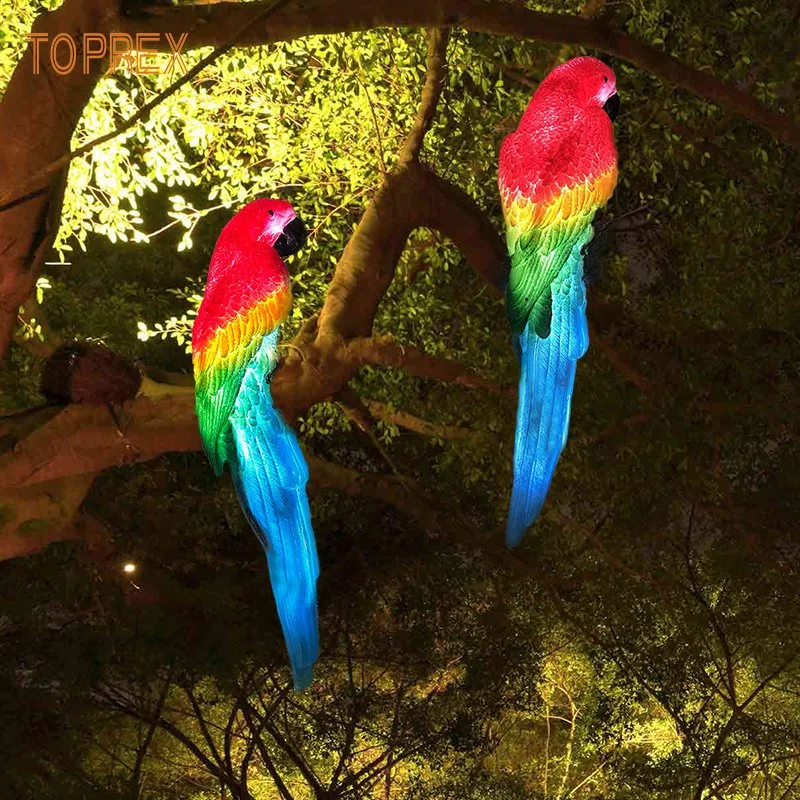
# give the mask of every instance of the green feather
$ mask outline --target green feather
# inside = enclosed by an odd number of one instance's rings
[[[247,369],[256,354],[263,339],[263,334],[256,333],[245,343],[240,343],[234,352],[218,362],[213,363],[196,377],[196,407],[200,432],[206,454],[216,474],[221,475],[226,462],[230,435],[230,418]]]
[[[509,228],[507,239],[511,261],[511,268],[507,293],[507,312],[512,334],[520,336],[529,320],[538,336],[543,339],[549,336],[552,313],[551,286],[576,245],[583,247],[592,237],[591,214],[583,214],[545,227],[537,227],[525,232]]]

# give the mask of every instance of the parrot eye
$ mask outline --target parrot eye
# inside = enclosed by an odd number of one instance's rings
[[[603,78],[604,82],[608,82],[608,77],[604,75]]]
[[[268,212],[270,217],[274,217],[275,213],[274,211],[270,209]]]

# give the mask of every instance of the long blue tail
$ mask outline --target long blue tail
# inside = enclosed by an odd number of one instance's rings
[[[520,372],[514,458],[514,481],[506,531],[506,544],[514,548],[541,511],[561,452],[567,440],[571,402],[577,360],[586,352],[589,342],[586,314],[586,298],[580,252],[576,248],[551,286],[552,314],[550,333],[546,338],[540,338],[529,323],[514,343],[520,360]]]
[[[229,447],[229,459],[235,487],[243,509],[266,553],[272,587],[292,669],[295,689],[300,690],[310,685],[319,650],[317,619],[316,584],[319,568],[306,491],[308,468],[294,434],[273,404],[263,370],[249,369],[244,379],[231,420],[233,437]]]

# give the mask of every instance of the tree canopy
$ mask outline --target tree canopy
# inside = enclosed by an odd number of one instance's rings
[[[0,0],[0,409],[0,680],[2,687],[3,797],[465,800],[800,798],[800,545],[798,419],[800,205],[798,13],[787,4],[707,2],[534,3],[463,0],[169,4],[84,0]],[[579,362],[570,435],[542,516],[515,552],[505,550],[502,533],[510,489],[517,372],[500,290],[505,267],[496,155],[542,77],[556,64],[584,52],[601,57],[615,69],[623,109],[615,124],[621,182],[599,218],[589,266],[590,352]],[[240,510],[229,478],[216,479],[199,448],[188,346],[211,252],[222,225],[249,199],[266,196],[288,198],[311,230],[307,246],[289,261],[295,299],[272,386],[277,405],[299,433],[311,472],[310,497],[320,559],[321,660],[311,689],[293,693],[262,553]],[[37,75],[27,32],[159,33],[186,34],[187,73],[54,72],[47,46]],[[45,363],[61,344],[76,340],[105,354],[106,382],[121,388],[133,363],[142,386],[127,402],[45,405],[39,388]]]

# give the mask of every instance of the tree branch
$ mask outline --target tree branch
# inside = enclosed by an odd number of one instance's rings
[[[373,446],[395,475],[400,474],[393,461],[374,432],[375,422],[370,411],[357,394],[347,385],[337,393],[336,398],[348,418],[355,422],[357,426],[370,440]]]
[[[591,340],[620,374],[626,380],[635,386],[644,394],[652,394],[656,388],[654,383],[642,375],[624,358],[604,335],[599,334],[593,323],[589,321],[589,335]]]
[[[105,691],[98,692],[95,698],[99,705],[111,708],[135,719],[148,724],[155,724],[169,734],[194,755],[210,774],[214,776],[237,797],[242,797],[246,800],[255,800],[249,793],[242,792],[242,788],[234,776],[227,773],[213,762],[202,750],[192,738],[182,731],[176,725],[162,717],[154,718],[138,710],[133,703],[127,701],[116,695],[111,686],[106,685]]]
[[[152,399],[141,397],[125,405],[120,416],[123,438],[119,434],[106,405],[72,405],[66,407],[50,420],[19,440],[11,451],[0,454],[0,491],[15,490],[78,475],[94,474],[105,468],[150,460],[166,452],[192,451],[201,449],[192,393]]]
[[[152,718],[148,725],[145,735],[136,752],[136,757],[130,782],[132,799],[136,800],[140,797],[142,788],[141,783],[142,768],[152,740],[159,723],[171,682],[171,672],[166,678],[157,699]]]
[[[388,405],[377,401],[365,400],[365,405],[371,414],[378,418],[386,420],[406,429],[424,436],[446,439],[465,439],[477,434],[477,431],[464,427],[452,425],[440,425],[421,418],[403,410],[395,409]]]
[[[355,497],[367,497],[397,508],[419,522],[430,531],[439,532],[442,526],[441,514],[426,496],[424,490],[415,482],[406,477],[373,473],[365,473],[345,468],[306,453],[306,460],[310,469],[312,483],[319,488],[333,489]]]
[[[446,78],[446,52],[450,34],[448,29],[432,28],[428,35],[428,43],[426,77],[419,106],[414,124],[409,132],[399,153],[399,163],[403,164],[409,161],[418,159],[425,135],[431,125]]]
[[[221,771],[230,766],[222,758],[214,741],[205,718],[198,702],[191,688],[187,686],[182,686],[183,691],[189,700],[199,727],[211,755],[219,766]],[[229,774],[233,774],[232,769]]]
[[[242,707],[243,715],[251,732],[252,740],[258,750],[264,765],[273,780],[282,800],[293,800],[293,796],[281,777],[267,748],[261,736],[268,716],[262,717],[259,722],[254,718],[255,710],[247,700],[242,700]]]
[[[543,585],[570,588],[582,585],[591,578],[606,574],[602,572],[588,572],[570,577],[554,576],[541,571],[535,566],[527,562],[519,552],[507,550],[498,530],[484,530],[476,526],[463,514],[452,509],[440,508],[436,499],[427,494],[423,488],[408,478],[362,473],[342,467],[306,454],[313,483],[318,487],[334,489],[353,496],[369,497],[396,507],[418,521],[431,532],[438,533],[446,527],[449,534],[455,534],[459,540],[481,549],[491,561],[502,566],[519,579],[525,581],[535,580]]]
[[[0,490],[0,560],[36,553],[52,542],[71,540],[82,538],[83,531],[80,525],[71,523],[78,511],[93,481],[94,475],[72,475],[46,482],[39,485]]]
[[[576,16],[532,11],[519,4],[465,0],[405,0],[402,4],[391,0],[354,0],[346,5],[332,5],[326,0],[307,0],[302,6],[293,4],[277,15],[269,30],[255,25],[240,39],[243,46],[296,38],[304,35],[349,32],[387,26],[402,27],[454,27],[501,36],[588,47],[622,59],[670,84],[727,109],[768,130],[776,140],[800,148],[800,129],[789,116],[772,110],[747,93],[717,78],[706,69],[697,69],[627,33],[610,28],[598,19]],[[188,47],[198,47],[220,44],[239,25],[246,11],[239,3],[225,2],[210,6],[203,4],[174,7],[156,18],[122,19],[122,30],[134,35],[138,32],[173,33],[189,32]]]
[[[503,387],[490,380],[480,377],[456,361],[424,353],[414,346],[401,344],[389,335],[370,338],[356,338],[349,341],[346,346],[346,358],[360,367],[367,364],[389,366],[401,369],[416,377],[434,379],[474,389],[481,389],[510,398],[516,398],[516,387]]]

